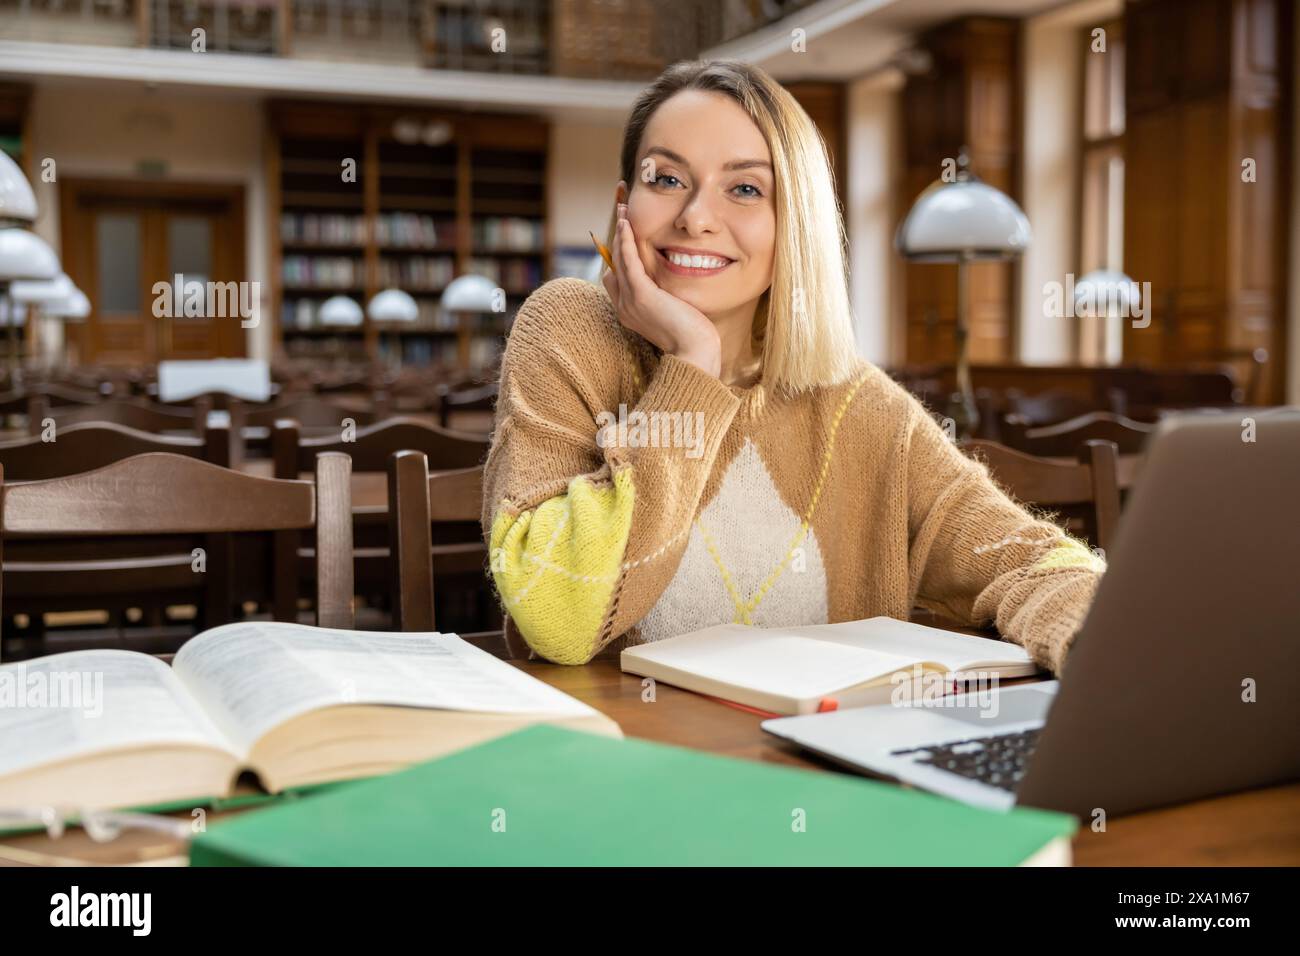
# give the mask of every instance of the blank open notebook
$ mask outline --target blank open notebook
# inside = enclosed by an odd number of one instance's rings
[[[620,654],[622,671],[781,714],[809,714],[829,704],[840,708],[888,702],[903,683],[909,693],[920,692],[922,684],[952,688],[955,678],[963,676],[992,680],[1033,675],[1038,670],[1022,647],[990,638],[966,635],[885,617],[858,621],[788,628],[760,628],[737,624],[720,625],[660,641],[627,648]]]

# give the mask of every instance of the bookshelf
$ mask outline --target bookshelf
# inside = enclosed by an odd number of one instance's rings
[[[522,117],[275,101],[269,106],[268,168],[272,231],[272,268],[278,348],[285,357],[366,358],[474,372],[490,370],[497,363],[514,311],[545,278],[550,255],[546,186],[549,130],[544,120]],[[347,294],[365,305],[375,293],[390,286],[414,296],[420,309],[417,322],[379,328],[368,319],[356,330],[322,328],[314,312],[330,295]],[[505,312],[478,316],[450,315],[439,308],[441,294],[453,277],[472,273],[486,276],[505,292]],[[343,162],[356,158],[355,182],[344,181]]]

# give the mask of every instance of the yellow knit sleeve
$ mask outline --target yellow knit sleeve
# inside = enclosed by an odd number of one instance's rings
[[[633,518],[635,495],[631,466],[614,471],[612,482],[597,486],[588,477],[577,477],[568,483],[567,493],[548,499],[530,510],[516,511],[505,504],[493,516],[490,532],[490,563],[496,586],[514,623],[530,645],[541,656],[560,664],[583,664],[592,658],[598,649],[601,627],[621,570]]]

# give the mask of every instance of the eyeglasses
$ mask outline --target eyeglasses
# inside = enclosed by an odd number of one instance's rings
[[[135,858],[125,861],[126,865],[146,863],[161,864],[184,863],[186,857],[176,854],[176,843],[187,845],[193,834],[191,823],[170,817],[134,812],[42,805],[28,807],[0,808],[0,832],[43,828],[53,841],[62,838],[70,826],[80,826],[95,843],[107,843],[117,839],[126,831],[149,831],[169,838],[165,847],[149,847],[137,853]],[[84,860],[10,846],[0,845],[0,860],[37,865],[103,865],[98,861]]]

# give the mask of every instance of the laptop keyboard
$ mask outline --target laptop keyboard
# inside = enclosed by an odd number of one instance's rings
[[[912,756],[913,762],[929,765],[1001,789],[1014,792],[1023,777],[1041,728],[1033,728],[1022,732],[981,737],[941,744],[890,751],[893,756]]]

